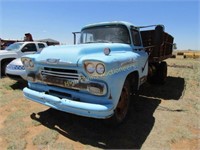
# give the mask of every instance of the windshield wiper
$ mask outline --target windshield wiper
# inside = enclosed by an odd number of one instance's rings
[[[86,42],[83,44],[95,43],[97,42],[91,41],[90,42]]]
[[[105,40],[97,40],[94,42],[99,43],[113,43],[111,41]]]
[[[85,42],[85,44],[92,43],[114,43],[112,41],[104,40],[97,40],[95,41]]]

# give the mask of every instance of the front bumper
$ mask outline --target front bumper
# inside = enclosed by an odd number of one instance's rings
[[[23,90],[24,94],[25,97],[36,102],[40,103],[58,110],[82,116],[95,118],[99,118],[103,119],[108,118],[112,116],[114,112],[113,109],[114,108],[112,104],[97,104],[82,102],[72,100],[65,98],[61,98],[47,94],[43,92],[38,92],[28,88],[24,88]]]
[[[22,79],[26,80],[27,79],[27,75],[25,70],[14,70],[7,67],[6,70],[6,74],[11,78],[17,80],[21,80]]]

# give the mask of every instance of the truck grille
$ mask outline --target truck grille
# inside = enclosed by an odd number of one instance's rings
[[[60,78],[68,79],[73,80],[77,80],[79,79],[79,75],[77,71],[78,70],[63,69],[51,68],[45,67],[44,70],[41,71],[41,74],[44,78],[44,76]]]

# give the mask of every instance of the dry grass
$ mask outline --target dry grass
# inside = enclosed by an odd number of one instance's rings
[[[52,130],[48,130],[44,131],[34,137],[33,141],[33,145],[48,145],[55,142],[58,137],[58,133]]]

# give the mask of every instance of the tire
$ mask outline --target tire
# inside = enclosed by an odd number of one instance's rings
[[[166,82],[167,74],[167,63],[165,62],[161,62],[159,65],[158,72],[158,76],[157,74],[158,78],[158,83],[160,84],[164,84]]]
[[[119,100],[119,101],[116,108],[115,108],[113,116],[107,120],[106,121],[107,126],[108,124],[114,126],[120,124],[126,119],[129,109],[130,99],[131,97],[130,82],[127,78],[123,86]]]
[[[154,64],[150,64],[152,65],[148,67],[151,67],[151,73],[152,71],[151,75],[148,75],[147,80],[150,84],[157,84],[158,82],[158,73],[159,63],[152,63]]]
[[[6,75],[6,68],[9,63],[10,62],[4,62],[1,67],[1,71],[3,77],[4,76]]]
[[[148,77],[148,82],[151,84],[164,84],[166,80],[167,76],[167,63],[165,62],[160,62],[162,63],[158,63],[154,64],[155,69],[156,67],[155,72],[152,76]]]
[[[157,26],[156,26],[155,30],[154,39],[154,43],[155,47],[153,51],[152,52],[152,56],[156,57],[160,57],[160,50],[161,46],[163,43],[163,35],[164,31],[163,33],[164,29],[163,26],[159,25]]]
[[[157,27],[156,25],[155,32],[155,39],[154,44],[159,45],[157,46],[161,46],[161,45],[163,42],[163,36],[164,30],[163,26],[159,25]]]

